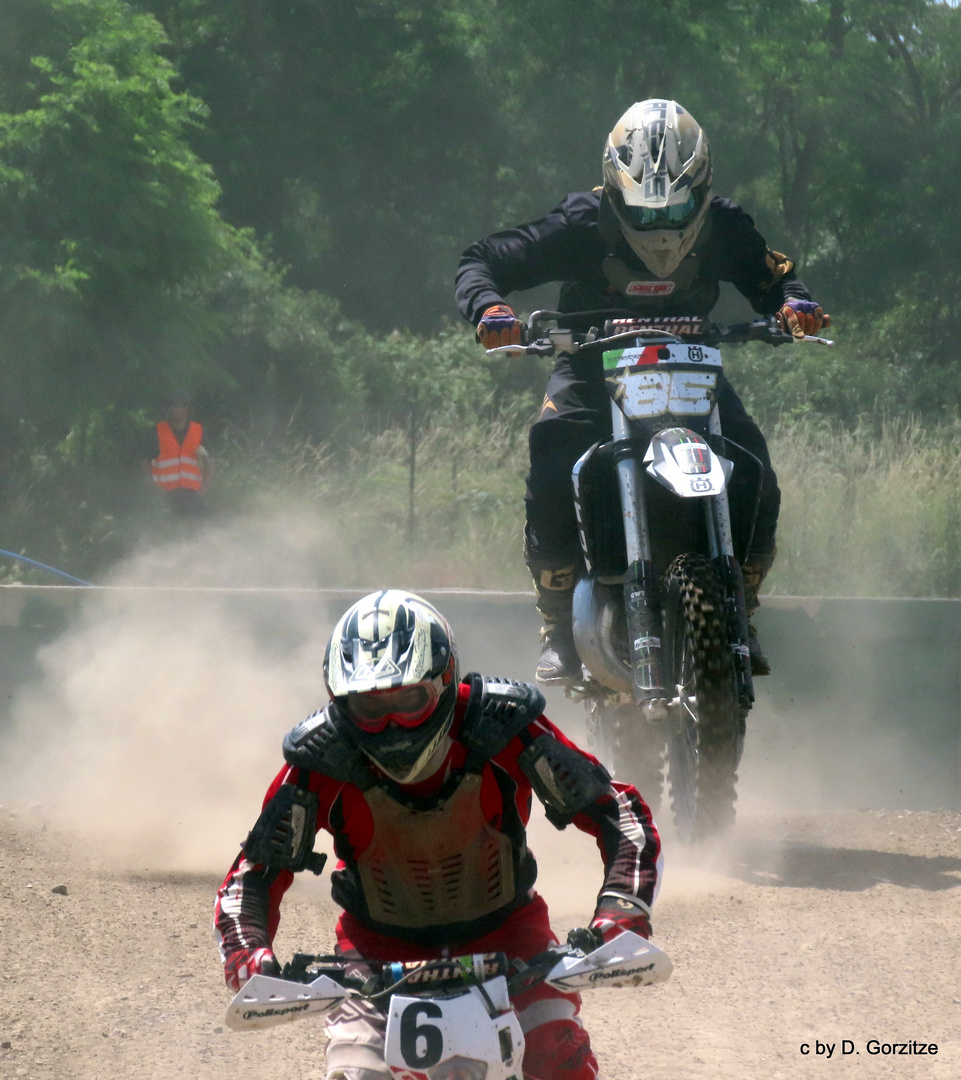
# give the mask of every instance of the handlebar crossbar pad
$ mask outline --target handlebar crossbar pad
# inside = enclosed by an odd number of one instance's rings
[[[425,961],[399,962],[385,965],[381,973],[381,983],[386,989],[394,985],[406,994],[479,984],[499,976],[507,976],[509,967],[506,954],[499,952],[452,957]]]

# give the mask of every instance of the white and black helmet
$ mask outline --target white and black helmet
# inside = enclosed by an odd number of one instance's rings
[[[398,783],[411,783],[428,774],[453,722],[458,690],[457,654],[450,625],[440,612],[422,597],[400,590],[385,590],[368,595],[348,609],[336,625],[325,652],[324,673],[329,694],[347,719],[359,747],[381,770]]]
[[[651,99],[633,104],[619,120],[609,135],[604,156],[604,191],[629,246],[654,274],[664,279],[674,272],[697,238],[709,208],[712,173],[711,156],[707,137],[692,116],[673,100]]]

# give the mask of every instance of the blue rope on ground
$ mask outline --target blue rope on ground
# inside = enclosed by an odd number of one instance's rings
[[[50,572],[81,586],[92,587],[91,583],[82,580],[62,571],[24,556],[8,551],[0,549],[0,555],[18,560]]]

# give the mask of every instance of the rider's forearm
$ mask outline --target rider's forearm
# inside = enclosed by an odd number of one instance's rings
[[[293,881],[293,873],[286,869],[268,868],[247,858],[243,849],[238,855],[218,891],[215,908],[214,928],[225,954],[236,949],[254,949],[270,946],[279,924],[281,899]],[[288,766],[283,766],[271,784],[264,800],[265,808],[291,771]]]
[[[289,872],[270,872],[258,865],[252,865],[240,854],[218,891],[215,909],[214,929],[225,955],[237,949],[255,949],[269,946],[279,923],[281,898],[293,879]]]
[[[780,284],[782,297],[781,304],[788,299],[795,299],[812,300],[813,298],[804,283],[794,275],[792,274],[785,277]]]
[[[603,260],[604,246],[595,228],[597,200],[595,195],[575,193],[569,196],[550,213],[535,221],[492,234],[472,245],[464,252],[456,275],[455,296],[461,314],[476,327],[487,308],[505,301],[512,292],[533,288],[547,283],[580,279]]]
[[[491,267],[482,255],[482,242],[472,246],[464,255],[458,268],[455,283],[455,299],[461,315],[473,325],[477,325],[486,310],[495,305],[503,303],[510,289],[499,286]]]
[[[604,892],[634,896],[650,909],[659,888],[662,859],[660,838],[649,809],[633,786],[612,782],[609,792],[572,820],[575,826],[595,837],[604,862],[604,879],[599,894]]]

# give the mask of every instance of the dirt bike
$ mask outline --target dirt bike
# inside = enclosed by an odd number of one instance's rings
[[[511,998],[543,982],[569,992],[598,987],[645,986],[668,980],[673,966],[665,953],[637,934],[628,931],[595,948],[594,931],[574,930],[565,944],[549,949],[527,962],[509,961],[504,953],[480,954],[417,962],[374,963],[335,956],[296,954],[279,978],[257,974],[247,981],[228,1006],[225,1022],[234,1031],[261,1029],[319,1013],[327,1013],[351,998],[370,1001],[387,1015],[384,1061],[396,1080],[523,1080],[524,1037]]]
[[[779,329],[772,318],[722,328],[695,317],[639,318],[631,313],[600,311],[563,314],[541,310],[530,315],[522,344],[489,349],[489,355],[589,355],[601,366],[610,398],[612,437],[591,447],[574,465],[572,480],[584,567],[573,596],[573,633],[584,676],[566,689],[569,695],[588,704],[588,743],[614,774],[635,783],[652,808],[659,806],[666,758],[675,829],[682,840],[705,839],[733,822],[738,768],[745,738],[746,718],[754,701],[741,564],[749,550],[761,491],[763,465],[751,452],[724,437],[714,396],[723,365],[719,345],[761,340],[775,346],[801,340],[833,345],[823,338],[797,339]],[[728,501],[731,474],[746,478],[753,496],[753,516],[748,535],[736,552]],[[581,334],[555,324],[593,327]]]

